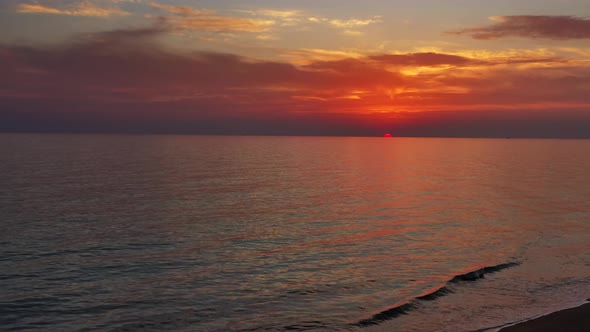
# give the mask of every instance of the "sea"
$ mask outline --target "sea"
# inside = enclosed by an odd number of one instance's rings
[[[50,134],[0,134],[0,330],[9,331],[494,331],[509,324],[584,303],[590,296],[590,140],[310,137],[98,135]]]

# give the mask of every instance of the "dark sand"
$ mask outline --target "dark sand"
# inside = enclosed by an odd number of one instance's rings
[[[564,310],[552,313],[538,318],[501,329],[500,332],[582,332],[590,332],[590,302],[579,307]]]

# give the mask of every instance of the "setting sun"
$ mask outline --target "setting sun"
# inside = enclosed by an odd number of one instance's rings
[[[7,331],[147,331],[260,332],[264,331],[435,332],[489,331],[512,332],[588,332],[590,317],[590,0],[0,0],[0,290],[0,329]]]
[[[11,131],[87,131],[214,134],[371,135],[393,128],[400,136],[588,137],[590,120],[589,59],[590,22],[587,3],[581,0],[571,1],[562,6],[539,6],[533,1],[522,1],[514,11],[508,1],[480,3],[421,1],[403,4],[379,0],[360,3],[326,0],[320,5],[307,2],[241,1],[231,3],[216,1],[156,1],[59,0],[53,1],[11,1],[0,3],[0,56],[0,74],[9,78],[0,89],[0,129]]]

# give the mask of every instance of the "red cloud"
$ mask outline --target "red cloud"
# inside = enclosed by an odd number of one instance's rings
[[[86,36],[61,47],[45,48],[9,45],[0,46],[0,75],[11,79],[0,80],[0,130],[83,130],[140,132],[257,133],[288,133],[363,134],[371,130],[388,131],[385,127],[411,130],[428,127],[433,133],[436,125],[451,127],[467,118],[470,128],[476,128],[478,116],[483,121],[493,110],[506,109],[494,121],[499,124],[518,118],[519,125],[525,125],[525,113],[533,117],[530,123],[539,123],[533,114],[553,114],[542,117],[556,120],[566,110],[577,110],[571,118],[590,124],[588,111],[584,110],[590,103],[590,68],[581,64],[575,65],[546,58],[517,59],[516,64],[527,63],[525,67],[518,67],[509,60],[496,67],[497,62],[446,54],[428,53],[375,55],[363,58],[332,61],[317,61],[306,66],[297,66],[276,61],[258,61],[229,54],[208,53],[178,54],[166,51],[155,42],[167,28],[113,31]],[[399,71],[414,66],[419,67],[434,66],[434,72],[409,75]],[[543,62],[541,68],[528,68],[528,62]],[[458,110],[449,114],[440,110]]]
[[[427,53],[395,54],[388,54],[369,56],[370,59],[384,63],[403,66],[427,66],[450,65],[457,65],[459,66],[469,64],[475,62],[471,59],[460,56],[429,52]]]
[[[541,16],[524,15],[520,16],[503,16],[491,18],[500,22],[486,27],[465,29],[451,32],[452,34],[467,35],[475,39],[487,40],[508,37],[541,38],[558,40],[579,39],[585,39],[590,38],[590,19],[582,18],[571,16]]]

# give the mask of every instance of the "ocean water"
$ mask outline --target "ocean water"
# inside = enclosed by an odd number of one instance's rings
[[[590,295],[590,140],[561,140],[370,138],[56,135],[5,134],[0,136],[0,328],[5,331],[272,331],[298,330],[325,331],[473,331],[490,329],[584,302]]]

